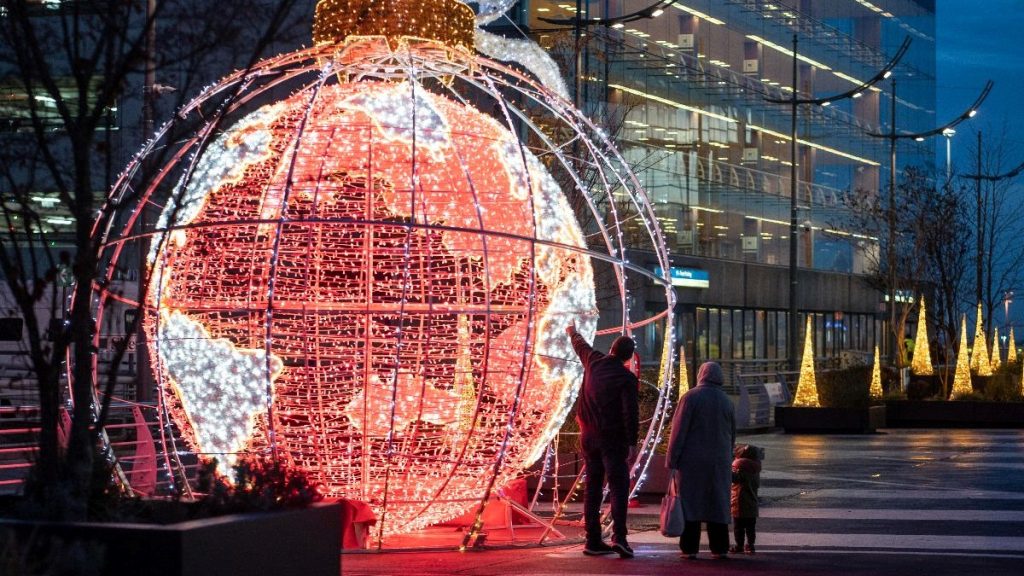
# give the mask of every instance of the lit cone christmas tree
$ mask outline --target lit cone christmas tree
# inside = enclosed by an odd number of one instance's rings
[[[993,332],[993,340],[991,354],[990,369],[991,373],[995,373],[1000,368],[1001,362],[1001,353],[999,343],[999,336],[998,327],[994,327]]]
[[[970,370],[974,373],[983,376],[991,375],[991,368],[990,361],[983,324],[982,311],[982,306],[980,302],[977,308],[975,336],[970,358]]]
[[[246,455],[271,456],[323,486],[326,496],[368,502],[378,517],[378,534],[386,537],[452,518],[479,505],[529,468],[557,434],[578,394],[582,370],[563,329],[574,321],[585,338],[629,332],[631,326],[599,326],[595,274],[618,278],[607,300],[618,305],[618,317],[651,321],[629,310],[625,288],[640,272],[626,262],[622,223],[640,224],[628,248],[649,251],[663,270],[669,269],[668,254],[646,193],[606,135],[569,102],[519,70],[479,56],[474,50],[478,16],[458,0],[323,0],[317,4],[312,48],[281,55],[225,78],[183,108],[174,120],[196,125],[193,136],[171,142],[167,124],[127,168],[108,202],[127,211],[99,231],[105,280],[97,284],[97,332],[126,296],[105,291],[121,259],[146,255],[152,283],[139,299],[149,353],[161,398],[161,426],[179,429],[186,445],[163,446],[169,466],[180,466],[178,452],[217,457],[222,474]],[[152,151],[176,148],[152,178],[142,169]],[[668,397],[673,373],[671,352],[662,355],[659,393]],[[669,286],[660,321],[671,327],[674,294]],[[664,409],[651,420],[651,439],[666,421]],[[141,229],[143,209],[162,212]]]
[[[951,396],[954,397],[964,394],[968,394],[973,391],[968,353],[968,346],[966,322],[966,314],[962,319],[962,324],[954,378],[951,392]]]
[[[815,377],[812,327],[811,318],[808,316],[805,331],[805,341],[798,384],[793,403],[794,407],[820,407]]]
[[[1017,362],[1017,355],[1014,332],[1014,329],[1011,325],[1010,330],[1008,337],[1007,363],[1012,365]]]
[[[926,309],[923,295],[920,300],[920,304],[911,369],[912,373],[916,375],[933,375],[933,367],[931,361],[927,328]]]
[[[876,344],[874,351],[874,355],[872,369],[871,381],[869,389],[869,396],[873,399],[881,399],[884,395],[881,381],[880,360],[880,355],[879,348]]]

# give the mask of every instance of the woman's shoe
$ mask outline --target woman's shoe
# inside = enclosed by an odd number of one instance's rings
[[[747,544],[744,549],[744,553],[751,555],[755,554],[755,549],[754,545],[750,544]]]

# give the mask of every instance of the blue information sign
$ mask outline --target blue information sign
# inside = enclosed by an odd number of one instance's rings
[[[709,288],[710,283],[710,279],[708,271],[699,269],[670,267],[669,272],[672,285],[678,287]],[[659,277],[663,275],[663,271],[661,267],[655,267],[655,275]]]

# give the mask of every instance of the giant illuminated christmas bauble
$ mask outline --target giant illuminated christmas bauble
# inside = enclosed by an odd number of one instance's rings
[[[198,451],[231,461],[233,454],[267,445],[264,418],[273,417],[276,446],[290,462],[312,473],[334,495],[379,502],[389,481],[396,518],[413,520],[425,501],[439,495],[455,514],[477,499],[495,461],[494,440],[505,435],[506,415],[515,411],[505,467],[509,475],[531,463],[557,430],[573,398],[578,370],[562,361],[568,354],[564,326],[580,316],[593,326],[595,300],[590,260],[558,244],[584,248],[582,233],[560,188],[532,153],[524,154],[509,129],[473,108],[425,91],[418,95],[410,82],[333,83],[258,109],[218,136],[198,160],[177,212],[178,229],[154,250],[156,284],[150,301],[160,312],[150,338],[152,351],[180,403],[180,417]],[[269,364],[272,413],[268,415],[264,374]]]
[[[565,101],[518,72],[475,56],[463,43],[472,39],[434,21],[436,14],[412,2],[408,12],[367,20],[382,32],[348,39],[350,20],[320,18],[325,3],[335,16],[352,2],[321,2],[316,32],[345,38],[274,59],[224,80],[184,109],[178,118],[203,118],[194,133],[144,187],[137,209],[104,232],[107,261],[114,269],[126,245],[146,237],[150,279],[142,301],[150,362],[162,392],[161,412],[194,454],[217,458],[224,473],[241,453],[272,454],[323,485],[328,495],[370,502],[388,535],[450,518],[478,505],[537,460],[560,428],[577,395],[582,371],[564,331],[573,322],[591,340],[600,328],[594,270],[603,269],[620,304],[617,332],[629,330],[626,282],[637,271],[625,261],[625,229],[618,216],[634,220],[633,230],[667,270],[667,259],[643,191],[607,140]],[[130,197],[145,150],[111,197]],[[135,232],[148,206],[158,206],[156,224]],[[164,448],[169,467],[180,447]],[[455,20],[473,22],[471,10]],[[469,9],[454,0],[437,3]]]

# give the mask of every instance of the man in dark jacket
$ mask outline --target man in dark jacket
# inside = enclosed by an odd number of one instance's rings
[[[586,469],[586,481],[584,511],[586,538],[584,554],[598,555],[616,552],[623,558],[633,557],[633,551],[627,542],[626,518],[629,483],[629,462],[635,459],[638,430],[638,378],[624,366],[633,356],[635,345],[631,338],[622,335],[614,341],[607,355],[594,350],[576,330],[575,324],[565,329],[584,368],[583,386],[578,403],[577,418],[581,431],[581,441]],[[613,525],[612,546],[603,543],[601,535],[600,514],[605,479],[608,485]]]

